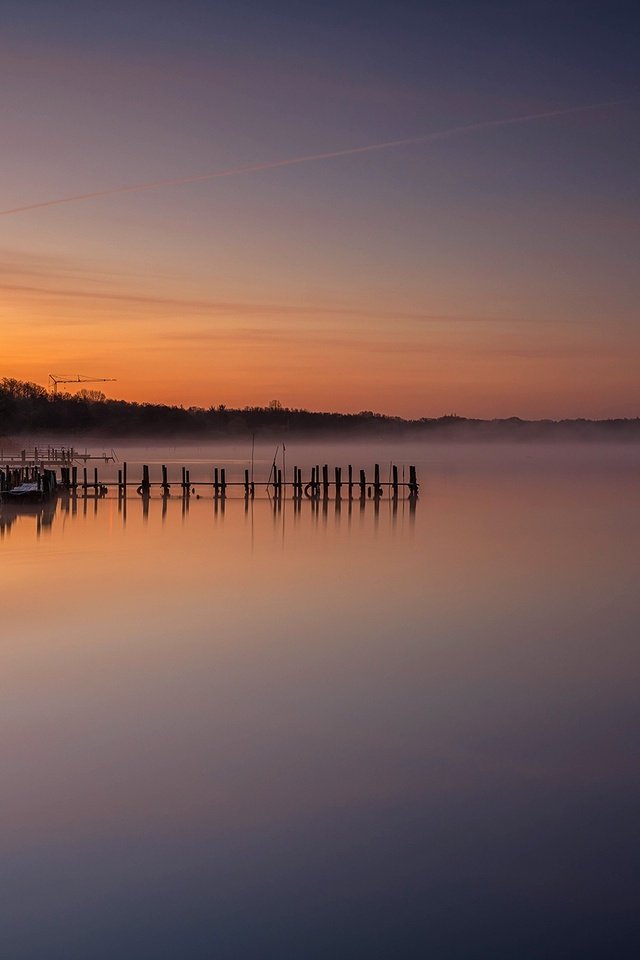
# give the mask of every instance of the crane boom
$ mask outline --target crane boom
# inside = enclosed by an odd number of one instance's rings
[[[55,396],[59,384],[80,383],[79,384],[101,382],[115,382],[115,378],[106,378],[90,377],[78,374],[74,376],[49,374],[49,379],[52,384],[52,390]]]

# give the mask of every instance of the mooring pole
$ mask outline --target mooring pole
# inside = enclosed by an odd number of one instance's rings
[[[409,468],[409,492],[411,496],[416,496],[418,492],[418,484],[417,479],[416,468],[413,464]]]

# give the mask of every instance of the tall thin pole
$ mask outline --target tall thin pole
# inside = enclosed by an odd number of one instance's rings
[[[252,487],[254,482],[254,460],[255,438],[255,433],[252,433],[252,438],[251,461],[251,481]]]
[[[286,447],[283,442],[282,451],[282,475],[284,479],[285,494],[286,496]]]

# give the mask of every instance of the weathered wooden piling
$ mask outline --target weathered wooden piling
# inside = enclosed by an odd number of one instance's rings
[[[365,472],[362,468],[359,473],[359,477],[360,495],[361,500],[364,500],[366,495],[366,476]]]
[[[328,464],[323,464],[322,475],[323,496],[326,500],[329,495],[329,475]]]
[[[353,497],[353,468],[350,463],[348,466],[348,494],[350,501]]]
[[[167,466],[163,464],[161,468],[162,472],[162,482],[161,484],[163,496],[166,497],[170,495],[170,486],[168,480],[168,473]]]
[[[249,470],[245,468],[244,473],[244,494],[245,498],[249,497],[250,488],[249,481]]]
[[[374,466],[374,495],[377,499],[381,496],[382,492],[382,488],[380,484],[380,465],[376,463]]]
[[[140,485],[139,491],[144,497],[148,497],[150,494],[150,484],[149,465],[143,465],[143,470],[141,486]]]
[[[398,496],[399,489],[398,472],[398,467],[394,464],[392,467],[392,491],[394,500],[397,500]]]
[[[226,491],[227,485],[226,476],[226,472],[225,468],[221,468],[220,475],[220,490],[222,498],[226,498]]]
[[[335,467],[335,497],[338,502],[341,498],[341,488],[342,484],[341,473],[341,467]]]
[[[418,493],[418,484],[417,480],[416,467],[413,465],[409,465],[409,492],[411,496],[416,496]]]

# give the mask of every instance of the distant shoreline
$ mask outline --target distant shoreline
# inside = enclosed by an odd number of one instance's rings
[[[287,408],[275,402],[265,407],[228,408],[223,405],[207,408],[140,403],[108,399],[98,392],[86,390],[80,394],[55,396],[36,384],[4,378],[0,382],[0,440],[36,435],[63,438],[70,441],[85,436],[108,439],[138,438],[224,440],[245,439],[253,434],[262,437],[306,437],[406,439],[467,442],[585,442],[598,441],[631,442],[640,441],[640,418],[526,420],[516,417],[487,420],[450,415],[434,418],[407,419],[365,411],[355,414],[330,413]]]

